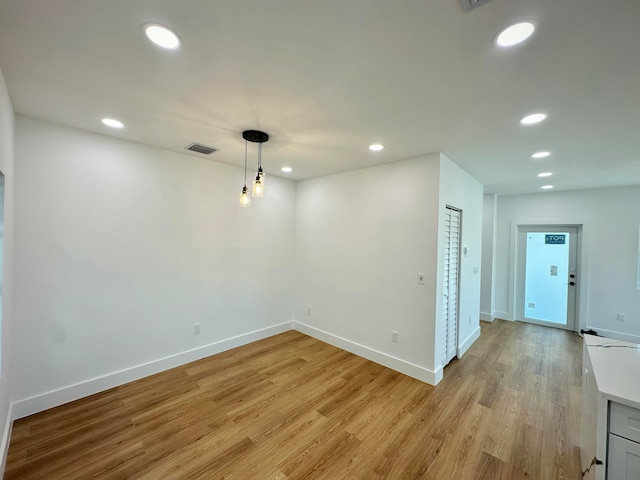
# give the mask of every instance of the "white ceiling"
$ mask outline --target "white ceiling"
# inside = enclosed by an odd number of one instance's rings
[[[258,128],[272,135],[262,152],[265,172],[300,180],[441,151],[486,185],[485,193],[537,192],[544,183],[554,183],[556,190],[640,184],[640,1],[631,0],[493,0],[465,14],[457,0],[0,0],[0,63],[16,113],[202,157],[183,148],[194,141],[221,149],[210,159],[242,167],[244,156],[243,130]],[[498,49],[492,41],[501,28],[525,19],[538,25],[534,37],[510,50]],[[151,21],[172,27],[184,42],[178,51],[162,50],[147,41],[141,27]],[[549,113],[546,122],[526,128],[517,122],[523,115],[539,111]],[[121,119],[127,128],[113,131],[99,123],[103,116]],[[552,157],[533,161],[529,155],[540,150],[552,151]],[[384,152],[368,152],[367,145],[376,142],[386,145]],[[541,170],[555,173],[549,180],[536,178]],[[289,176],[278,171],[284,164],[294,168]]]

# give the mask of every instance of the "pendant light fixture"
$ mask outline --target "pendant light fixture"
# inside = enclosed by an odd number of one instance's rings
[[[247,160],[247,142],[245,137],[245,150],[244,173],[244,183],[239,200],[240,202],[240,207],[245,208],[250,206],[251,201],[246,184]]]
[[[258,143],[258,168],[252,189],[252,195],[255,197],[262,197],[264,194],[265,176],[261,164],[261,156],[262,144],[269,140],[269,135],[264,132],[256,130],[245,130],[242,135],[245,140],[245,184],[242,191],[240,200],[241,206],[245,207],[249,206],[250,201],[246,184],[247,149],[247,142]]]

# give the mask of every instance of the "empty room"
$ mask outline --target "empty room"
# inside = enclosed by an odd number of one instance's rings
[[[640,479],[640,436],[624,426],[640,420],[640,161],[639,151],[640,5],[634,0],[604,2],[503,0],[341,1],[0,0],[0,339],[1,468],[5,479],[582,479]]]

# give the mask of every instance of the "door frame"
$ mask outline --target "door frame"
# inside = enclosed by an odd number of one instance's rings
[[[525,238],[528,231],[562,232],[566,231],[570,234],[569,241],[569,271],[567,274],[566,282],[570,281],[568,276],[571,271],[572,260],[575,261],[574,269],[577,277],[580,271],[580,264],[578,256],[580,237],[580,227],[573,225],[518,225],[518,232],[519,237],[517,243],[517,261],[516,300],[514,314],[514,320],[573,331],[576,331],[577,322],[577,309],[578,303],[577,288],[571,289],[567,289],[567,323],[561,324],[540,320],[528,319],[525,314],[525,296],[526,254],[527,246]],[[571,257],[572,252],[575,257],[573,260]]]
[[[566,218],[542,219],[515,219],[510,221],[510,246],[508,272],[509,277],[508,306],[508,320],[515,321],[516,317],[519,266],[518,261],[518,231],[520,227],[533,226],[547,226],[552,227],[573,226],[578,227],[577,266],[578,272],[577,277],[578,283],[576,291],[576,313],[575,332],[586,328],[588,313],[587,293],[589,289],[589,261],[588,256],[591,233],[591,219],[580,217],[570,217]]]

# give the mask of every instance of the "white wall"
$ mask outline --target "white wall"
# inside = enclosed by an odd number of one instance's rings
[[[238,198],[242,183],[242,170],[211,161],[16,116],[16,183],[15,314],[13,358],[17,417],[239,344],[290,328],[295,218],[295,182],[270,176],[266,197],[254,200],[250,209],[238,208]],[[201,323],[201,334],[192,334],[193,323]]]
[[[4,201],[4,246],[3,253],[4,257],[3,268],[2,297],[2,321],[0,329],[1,346],[0,373],[0,428],[2,428],[2,436],[0,444],[0,475],[3,471],[11,432],[10,381],[14,374],[12,368],[10,353],[12,346],[12,335],[11,328],[13,321],[12,307],[13,273],[13,238],[14,178],[14,113],[1,69],[0,72],[0,170],[5,176]]]
[[[496,309],[513,319],[513,308],[510,291],[511,249],[512,222],[523,219],[554,223],[572,222],[573,218],[585,222],[586,227],[582,240],[582,275],[587,275],[580,286],[580,328],[588,327],[607,335],[640,342],[640,292],[636,288],[636,275],[638,248],[638,226],[640,222],[640,186],[508,196],[499,196],[496,243],[496,285],[494,298]],[[626,323],[617,321],[617,313],[626,313]]]
[[[434,345],[437,237],[439,155],[425,157],[298,182],[296,224],[297,270],[296,321],[309,327],[308,333],[434,384]],[[417,283],[418,272],[427,273],[424,286]],[[399,331],[399,343],[392,343],[392,331]],[[311,316],[307,312],[307,306],[311,306]]]
[[[495,286],[494,268],[495,258],[495,233],[498,198],[497,194],[488,194],[483,196],[483,216],[482,239],[481,281],[481,293],[480,314],[481,320],[492,322],[495,317],[494,298],[493,294]]]
[[[467,254],[461,253],[459,279],[459,321],[458,338],[459,356],[463,354],[480,335],[480,294],[481,278],[480,271],[482,256],[483,185],[441,153],[440,158],[439,238],[437,279],[443,278],[444,272],[444,213],[447,205],[462,210],[461,245],[469,250]],[[442,320],[443,302],[442,282],[437,281],[436,314],[437,321],[436,338],[442,338],[444,334],[444,321]],[[438,341],[434,362],[437,367],[443,356],[442,345]]]
[[[436,344],[436,322],[441,322],[441,274],[443,212],[446,204],[463,208],[463,242],[470,247],[470,256],[463,259],[460,310],[466,321],[461,325],[460,339],[472,342],[478,330],[480,275],[473,275],[473,267],[480,265],[481,246],[482,186],[444,156],[435,154],[400,162],[299,182],[296,243],[297,251],[298,286],[295,316],[303,331],[430,383],[437,383],[442,377],[440,357]],[[417,284],[417,273],[426,273],[425,285]],[[392,342],[392,331],[399,332],[399,343]]]

